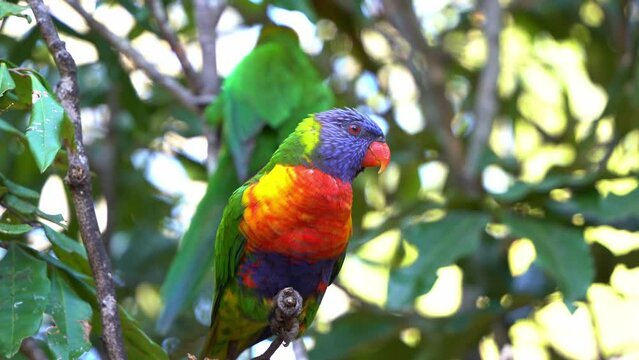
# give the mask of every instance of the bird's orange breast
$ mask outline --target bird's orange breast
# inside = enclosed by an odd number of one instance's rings
[[[351,231],[352,188],[350,183],[339,180],[316,169],[311,169],[304,166],[290,166],[276,165],[270,172],[261,177],[259,181],[250,186],[243,194],[242,203],[245,208],[239,231],[247,238],[246,251],[253,252],[281,253],[294,258],[308,260],[320,260],[338,257],[345,250]]]

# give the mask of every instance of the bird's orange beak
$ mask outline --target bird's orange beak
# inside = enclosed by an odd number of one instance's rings
[[[362,166],[367,167],[371,167],[380,166],[378,173],[382,173],[386,168],[390,160],[390,150],[388,146],[385,142],[375,141],[369,145],[369,146],[362,163]]]

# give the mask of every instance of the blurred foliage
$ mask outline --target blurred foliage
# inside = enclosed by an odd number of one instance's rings
[[[636,61],[639,27],[636,1],[504,0],[497,112],[474,179],[457,178],[466,164],[451,162],[445,141],[453,141],[464,152],[475,130],[476,88],[487,57],[481,25],[487,20],[473,1],[396,1],[402,26],[384,10],[389,1],[289,0],[254,1],[232,0],[222,18],[218,58],[230,58],[246,38],[232,36],[260,27],[253,49],[234,60],[234,70],[223,74],[222,91],[201,116],[181,106],[161,86],[150,83],[97,33],[75,24],[68,12],[56,8],[53,20],[79,63],[82,114],[100,224],[113,260],[127,351],[131,359],[181,358],[196,352],[210,317],[212,253],[215,231],[228,195],[247,177],[259,170],[295,124],[308,114],[335,106],[352,106],[368,113],[385,128],[394,160],[383,175],[365,171],[354,183],[353,236],[341,275],[327,295],[309,337],[311,359],[405,358],[410,359],[494,358],[509,351],[518,357],[575,359],[639,355],[639,295],[635,285],[639,280],[639,67]],[[0,322],[0,330],[0,358],[15,357],[23,338],[33,335],[51,358],[77,358],[91,347],[101,354],[100,325],[94,287],[68,191],[61,185],[68,165],[60,145],[73,136],[49,85],[58,82],[57,71],[25,6],[0,0],[0,190]],[[138,47],[160,35],[148,9],[140,1],[97,1],[95,12],[128,19],[129,25],[108,24]],[[192,2],[163,0],[173,28],[188,48],[198,42]],[[186,84],[179,71],[161,62],[172,54],[158,45],[145,55],[169,75]],[[212,172],[208,173],[202,151],[206,133],[219,135]],[[425,74],[439,69],[433,84]]]

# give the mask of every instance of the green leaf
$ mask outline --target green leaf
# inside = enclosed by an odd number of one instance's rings
[[[50,283],[46,275],[46,263],[36,259],[30,256],[16,244],[12,242],[5,256],[0,262],[0,325],[0,355],[10,358],[19,350],[22,340],[27,337],[34,335],[38,330],[42,321],[46,302],[46,298],[50,290]]]
[[[360,310],[356,312],[344,315],[332,323],[330,332],[317,335],[315,347],[309,352],[310,358],[316,360],[345,359],[360,358],[363,352],[367,352],[370,358],[383,358],[376,356],[375,352],[379,351],[379,346],[389,341],[398,340],[402,329],[407,326],[402,318],[390,315]],[[399,356],[403,349],[393,358],[402,359],[406,357]]]
[[[0,130],[8,132],[18,136],[22,139],[26,139],[26,137],[22,132],[6,121],[4,119],[0,118]]]
[[[632,220],[639,219],[639,188],[637,188],[627,194],[623,195],[610,194],[606,196],[602,196],[595,190],[575,193],[571,199],[565,202],[550,201],[549,207],[558,211],[570,214],[581,213],[587,221],[597,224],[606,224],[635,231],[637,230],[637,222]]]
[[[160,333],[166,333],[181,310],[194,299],[199,286],[206,274],[213,270],[213,250],[216,233],[222,213],[230,195],[239,184],[234,176],[228,176],[228,171],[232,166],[230,155],[225,152],[220,155],[217,171],[210,178],[206,193],[200,202],[192,219],[189,227],[182,240],[181,246],[176,256],[172,262],[166,278],[163,283],[160,291],[163,301],[164,307],[157,321],[156,327]]]
[[[41,172],[44,172],[52,163],[61,147],[60,133],[64,117],[64,112],[62,107],[42,84],[35,75],[30,74],[32,86],[32,106],[30,123],[26,133],[27,139],[32,153]]]
[[[31,230],[31,226],[27,224],[13,224],[1,223],[0,221],[0,234],[13,235],[19,235],[24,234],[30,231]]]
[[[2,62],[1,64],[0,62],[0,98],[6,91],[14,89],[16,85],[14,81],[11,76],[6,63]],[[1,5],[3,3],[0,3],[0,7]]]
[[[7,1],[0,1],[0,19],[4,18],[11,15],[25,18],[30,24],[31,20],[30,16],[22,13],[25,10],[29,8],[26,6],[22,6],[6,2]]]
[[[65,219],[64,218],[61,214],[56,214],[54,215],[45,213],[38,209],[36,211],[37,216],[52,222],[60,226],[64,226],[63,223]]]
[[[69,237],[64,234],[60,233],[45,225],[43,227],[45,234],[51,243],[53,247],[54,252],[58,258],[75,269],[76,270],[88,275],[91,275],[91,270],[87,258],[86,250],[81,243]]]
[[[147,336],[134,319],[125,311],[123,307],[119,306],[119,313],[121,320],[123,334],[127,356],[130,359],[146,359],[169,360],[168,356],[164,349]]]
[[[596,179],[596,174],[592,173],[585,176],[577,176],[569,174],[555,174],[549,175],[540,182],[538,183],[528,183],[520,181],[515,182],[505,193],[492,195],[499,201],[511,203],[523,200],[533,194],[545,194],[556,188],[579,186],[582,186],[593,183]]]
[[[92,309],[90,305],[78,297],[73,289],[58,275],[54,272],[51,279],[52,283],[47,312],[53,317],[54,325],[46,330],[47,343],[57,359],[77,359],[91,348],[90,337],[91,328],[90,321],[92,317]]]
[[[10,180],[0,173],[0,183],[7,187],[10,193],[19,197],[23,198],[32,199],[36,200],[39,199],[39,193],[33,190],[18,184]]]
[[[32,97],[31,90],[31,80],[27,74],[16,72],[11,72],[10,74],[12,79],[15,84],[15,88],[11,91],[5,92],[4,96],[0,96],[0,109],[19,110],[29,109],[31,106]]]
[[[32,214],[37,210],[36,206],[28,202],[23,200],[18,197],[11,194],[7,194],[3,199],[3,204],[7,207],[12,209],[22,214],[28,215]]]
[[[520,217],[508,214],[503,221],[511,228],[513,235],[528,238],[533,242],[537,253],[537,257],[540,265],[548,275],[554,278],[564,296],[565,302],[569,304],[576,300],[583,299],[594,277],[594,265],[588,246],[584,240],[582,230],[577,228],[558,224],[552,221],[528,217]]]
[[[274,26],[266,26],[262,31],[259,44],[248,56],[244,58],[227,78],[224,85],[224,93],[207,109],[207,116],[210,122],[218,121],[221,111],[224,122],[224,142],[230,149],[238,176],[242,181],[248,177],[248,169],[254,146],[266,124],[273,129],[285,129],[285,135],[289,134],[299,122],[309,114],[328,109],[333,103],[333,94],[320,75],[309,58],[300,48],[295,33],[289,28]]]
[[[481,213],[456,211],[448,213],[442,220],[434,222],[423,222],[407,225],[402,228],[402,233],[406,240],[417,247],[419,255],[414,263],[406,267],[399,268],[391,271],[388,290],[388,308],[395,310],[405,309],[411,306],[416,297],[429,291],[437,278],[437,269],[452,264],[460,258],[473,252],[478,246],[485,227],[488,222],[488,215]]]
[[[119,312],[127,356],[131,359],[168,359],[166,352],[143,332],[132,317],[126,312],[122,306],[118,305]],[[54,267],[56,271],[60,271],[63,276],[70,281],[70,285],[74,288],[76,293],[85,301],[90,304],[93,310],[94,325],[93,329],[94,333],[100,333],[102,326],[100,323],[100,318],[95,315],[99,313],[99,306],[96,300],[96,293],[92,278],[75,270],[59,260],[45,253],[34,251],[34,255],[39,257]]]

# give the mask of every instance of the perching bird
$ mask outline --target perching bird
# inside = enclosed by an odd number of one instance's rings
[[[285,287],[293,287],[303,298],[303,308],[300,317],[300,334],[310,326],[327,287],[335,279],[342,265],[351,231],[352,180],[366,167],[380,167],[380,174],[390,161],[390,150],[378,125],[365,115],[350,109],[335,109],[312,115],[301,122],[279,147],[266,166],[231,195],[218,230],[215,246],[215,292],[211,328],[205,344],[203,355],[213,359],[234,359],[245,349],[272,335],[269,325],[273,297]]]

